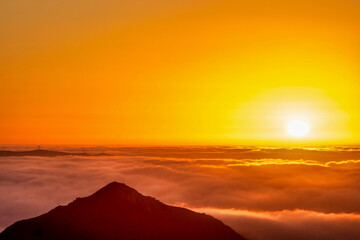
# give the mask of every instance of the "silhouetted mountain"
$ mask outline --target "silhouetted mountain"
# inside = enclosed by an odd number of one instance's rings
[[[109,184],[92,195],[84,198],[79,198],[66,206],[59,206],[47,213],[37,217],[17,222],[4,230],[0,235],[0,240],[7,240],[22,239],[31,240],[35,239],[58,240],[77,240],[81,239],[88,240],[203,240],[243,240],[245,239],[220,221],[210,216],[194,212],[187,209],[165,205],[154,198],[143,196],[135,190],[121,183],[114,182]]]
[[[19,157],[26,156],[41,156],[46,157],[65,156],[73,155],[78,156],[110,156],[110,155],[103,153],[102,153],[91,155],[87,153],[73,153],[57,151],[46,150],[40,149],[36,149],[38,150],[22,151],[0,151],[0,157],[4,157],[19,156]]]

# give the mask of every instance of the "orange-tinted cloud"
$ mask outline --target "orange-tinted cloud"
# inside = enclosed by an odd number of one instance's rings
[[[76,198],[90,194],[109,182],[114,181],[124,182],[146,195],[153,196],[168,204],[189,206],[195,209],[206,209],[213,212],[239,231],[257,239],[266,239],[269,228],[274,228],[274,237],[286,239],[290,236],[315,236],[317,230],[321,236],[317,239],[327,239],[328,233],[338,237],[342,234],[349,236],[359,236],[357,228],[359,222],[357,217],[360,212],[359,201],[360,164],[358,160],[344,160],[347,156],[354,157],[358,151],[341,150],[323,151],[317,160],[307,160],[318,164],[307,164],[306,160],[285,160],[286,152],[291,159],[295,159],[295,154],[290,150],[247,149],[240,149],[213,147],[147,147],[143,148],[107,147],[89,147],[84,150],[91,153],[105,152],[113,154],[115,156],[81,157],[77,156],[59,157],[12,157],[0,158],[0,223],[1,229],[17,220],[34,216],[49,210],[60,204],[65,204]],[[252,154],[275,156],[281,151],[284,159],[276,160],[276,164],[270,159],[245,159]],[[332,158],[339,156],[339,161],[331,160],[326,164],[325,158]],[[79,148],[67,148],[68,151],[83,151]],[[224,211],[220,209],[238,209],[235,211]],[[321,228],[326,228],[327,232],[323,234]],[[317,149],[313,156],[319,154]],[[219,156],[228,157],[222,160]],[[240,152],[245,156],[242,160]],[[240,162],[244,164],[235,165]]]
[[[261,212],[256,212],[227,209],[192,209],[195,211],[204,212],[214,216],[220,219],[237,230],[243,233],[248,239],[265,240],[286,240],[291,239],[295,240],[312,239],[338,239],[355,240],[359,238],[360,234],[360,214],[334,213],[329,214],[320,212],[300,210],[289,211]]]

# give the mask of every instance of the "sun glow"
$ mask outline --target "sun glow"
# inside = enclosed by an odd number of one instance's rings
[[[287,125],[287,132],[291,135],[297,137],[305,136],[305,135],[309,133],[310,129],[310,126],[305,122],[300,120],[296,120]]]
[[[350,0],[336,1],[315,0],[223,1],[182,0],[166,1],[149,0],[144,4],[139,4],[135,1],[79,1],[91,4],[74,4],[70,1],[64,1],[60,4],[55,3],[34,9],[32,1],[9,1],[0,21],[0,71],[1,87],[0,102],[7,107],[0,107],[0,144],[54,144],[189,145],[242,145],[253,144],[288,145],[290,138],[297,139],[290,144],[358,144],[360,140],[360,106],[359,95],[360,89],[358,56],[360,45],[359,1]],[[294,120],[302,120],[310,124],[312,133],[304,137],[291,137],[286,130],[287,125]]]

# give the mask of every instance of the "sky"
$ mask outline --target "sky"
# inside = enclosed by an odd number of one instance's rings
[[[47,212],[59,205],[66,205],[77,198],[88,196],[109,183],[115,181],[124,183],[147,196],[151,196],[167,204],[189,208],[195,211],[209,214],[219,219],[250,240],[339,240],[360,240],[360,151],[359,147],[348,148],[340,147],[314,148],[302,149],[275,148],[191,147],[85,147],[56,147],[47,149],[75,152],[85,151],[91,154],[105,152],[112,156],[6,157],[0,157],[0,232],[8,226],[17,221],[34,217]]]
[[[360,139],[360,108],[359,53],[360,2],[353,0],[258,0],[250,1],[228,0],[151,0],[115,1],[75,0],[50,1],[0,0],[0,103],[0,144],[132,144],[136,145],[177,144],[264,144],[268,145],[301,144],[357,144]],[[285,126],[294,119],[302,119],[310,125],[311,133],[301,138],[295,138],[286,133]]]

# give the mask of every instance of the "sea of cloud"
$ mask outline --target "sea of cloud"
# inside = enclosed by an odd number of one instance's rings
[[[0,157],[0,231],[14,222],[21,219],[33,217],[48,211],[58,205],[65,205],[78,197],[83,197],[91,194],[108,183],[114,181],[123,182],[145,195],[152,196],[167,204],[187,207],[196,211],[208,213],[220,219],[250,240],[317,239],[321,240],[336,239],[360,239],[360,151],[353,147],[293,149],[234,147],[53,147],[54,150],[63,150],[76,152],[85,151],[91,154],[106,153],[111,156],[22,157]]]

